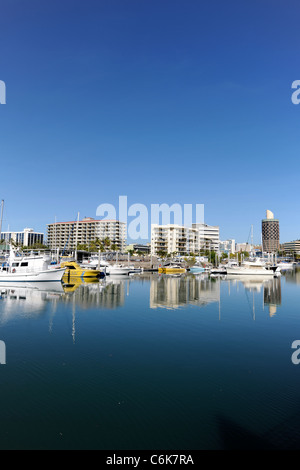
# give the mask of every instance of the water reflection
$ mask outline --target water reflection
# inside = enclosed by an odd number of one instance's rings
[[[64,286],[65,294],[61,300],[65,303],[74,302],[82,308],[87,309],[93,307],[97,307],[109,309],[114,309],[123,306],[125,302],[125,294],[130,282],[129,278],[119,279],[110,277],[100,281],[87,283],[85,282],[79,281],[75,283]]]
[[[298,267],[294,268],[296,269],[290,271],[286,271],[284,274],[284,277],[287,283],[288,282],[298,284],[300,284],[300,268]]]
[[[253,294],[253,303],[252,307],[253,313],[253,319],[255,317],[254,293],[258,294],[263,291],[263,307],[268,307],[270,317],[274,316],[277,311],[277,307],[281,305],[281,277],[273,278],[261,276],[256,277],[254,276],[226,276],[226,280],[232,284],[230,285],[235,285],[242,284],[245,290],[246,294],[249,292]],[[249,303],[251,301],[248,299]]]
[[[273,278],[269,283],[264,286],[264,305],[268,306],[269,310],[269,313],[270,317],[275,315],[277,311],[277,306],[281,306],[281,279],[279,278]]]
[[[207,275],[203,275],[194,276],[190,275],[186,276],[181,275],[152,277],[150,281],[150,308],[154,309],[159,308],[176,309],[189,304],[199,306],[204,306],[212,302],[220,302],[220,280],[211,278]]]
[[[62,284],[54,282],[56,283],[44,283],[34,284],[26,283],[15,286],[8,286],[4,284],[0,284],[0,323],[4,323],[17,317],[38,317],[45,309],[47,303],[52,302],[54,305],[60,297],[65,293]]]
[[[278,306],[282,304],[281,283],[281,278],[260,278],[237,276],[211,277],[206,274],[193,275],[189,274],[168,275],[146,274],[130,277],[124,276],[107,278],[96,282],[84,282],[78,279],[71,280],[68,284],[53,283],[36,285],[0,286],[0,322],[5,322],[18,316],[33,317],[40,315],[51,302],[53,312],[55,312],[59,304],[70,305],[73,312],[77,306],[81,309],[97,308],[104,309],[116,309],[124,306],[131,290],[131,286],[145,283],[146,288],[142,298],[145,305],[149,305],[151,309],[163,308],[168,309],[178,309],[188,305],[203,307],[213,303],[218,303],[220,310],[222,302],[230,293],[230,288],[242,286],[246,294],[253,292],[253,308],[254,306],[254,296],[261,296],[263,306],[268,308],[270,316],[275,316]],[[287,282],[298,282],[300,271],[292,273],[287,273],[285,277]],[[135,289],[132,296],[137,295]]]

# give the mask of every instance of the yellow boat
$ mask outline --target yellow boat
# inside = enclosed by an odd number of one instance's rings
[[[160,267],[159,267],[158,271],[159,273],[168,274],[181,273],[185,273],[186,271],[187,270],[179,265],[173,264],[169,264],[171,265],[167,265]]]
[[[75,262],[63,262],[62,264],[61,262],[61,267],[66,268],[66,270],[64,276],[63,275],[63,280],[65,280],[69,278],[80,278],[85,280],[90,278],[95,279],[101,277],[101,271],[89,269],[83,269]]]

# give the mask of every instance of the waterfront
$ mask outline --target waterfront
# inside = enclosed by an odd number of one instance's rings
[[[0,429],[0,448],[7,449],[160,449],[290,448],[297,447],[300,439],[299,403],[300,367],[292,363],[292,342],[300,338],[300,314],[299,310],[300,272],[295,270],[275,279],[230,279],[188,274],[171,276],[154,274],[104,279],[98,283],[74,283],[63,289],[59,284],[36,289],[1,287],[0,314],[0,340],[6,341],[7,365],[0,367],[1,424]]]

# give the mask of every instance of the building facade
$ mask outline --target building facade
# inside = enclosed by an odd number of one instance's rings
[[[219,251],[219,227],[215,226],[211,226],[204,224],[193,224],[192,227],[185,227],[180,225],[171,224],[167,225],[151,225],[151,255],[157,255],[162,252],[181,256],[188,255],[191,253],[197,253],[201,250]]]
[[[220,248],[220,252],[232,254],[235,254],[236,248],[236,244],[234,239],[228,239],[230,240],[221,241],[219,246]]]
[[[3,241],[4,239],[6,243],[10,243],[12,241],[18,244],[19,245],[26,246],[30,247],[36,244],[44,244],[44,234],[39,232],[35,232],[32,228],[26,228],[21,232],[11,232],[9,231],[5,232],[1,232],[1,237]]]
[[[274,218],[274,214],[267,209],[266,218],[262,220],[262,249],[264,253],[275,253],[279,251],[280,247],[280,237],[279,224],[279,220]]]
[[[300,240],[295,240],[297,241],[293,241],[285,243],[282,246],[282,250],[287,253],[291,253],[300,254]]]
[[[246,242],[244,243],[237,243],[236,246],[236,252],[247,252],[249,253],[253,251],[253,246],[250,244]]]
[[[125,251],[126,243],[126,224],[116,220],[98,220],[91,218],[85,218],[81,221],[59,222],[48,224],[48,232],[47,241],[49,248],[54,250],[67,248],[70,249],[74,249],[79,244],[88,245],[98,239],[102,241],[106,239],[110,239],[111,245],[115,245],[119,251]]]

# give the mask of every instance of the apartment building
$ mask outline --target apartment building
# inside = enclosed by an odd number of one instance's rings
[[[219,226],[213,226],[206,224],[194,224],[191,226],[198,231],[198,246],[202,249],[219,252],[220,238],[220,231]]]
[[[98,239],[101,240],[108,238],[112,244],[116,245],[119,251],[125,251],[126,243],[126,224],[116,220],[98,220],[88,217],[80,221],[63,222],[59,222],[48,224],[48,236],[47,240],[49,248],[54,249],[62,249],[66,247],[69,249],[74,249],[79,244],[83,244],[88,245],[92,242]]]
[[[151,254],[156,255],[161,252],[170,253],[176,253],[176,255],[183,256],[192,253],[198,253],[200,249],[219,251],[219,227],[211,226],[204,224],[193,224],[192,227],[186,227],[174,224],[162,225],[153,224],[151,227]]]
[[[300,240],[297,240],[293,241],[284,243],[281,247],[284,252],[289,253],[293,253],[300,254]]]

